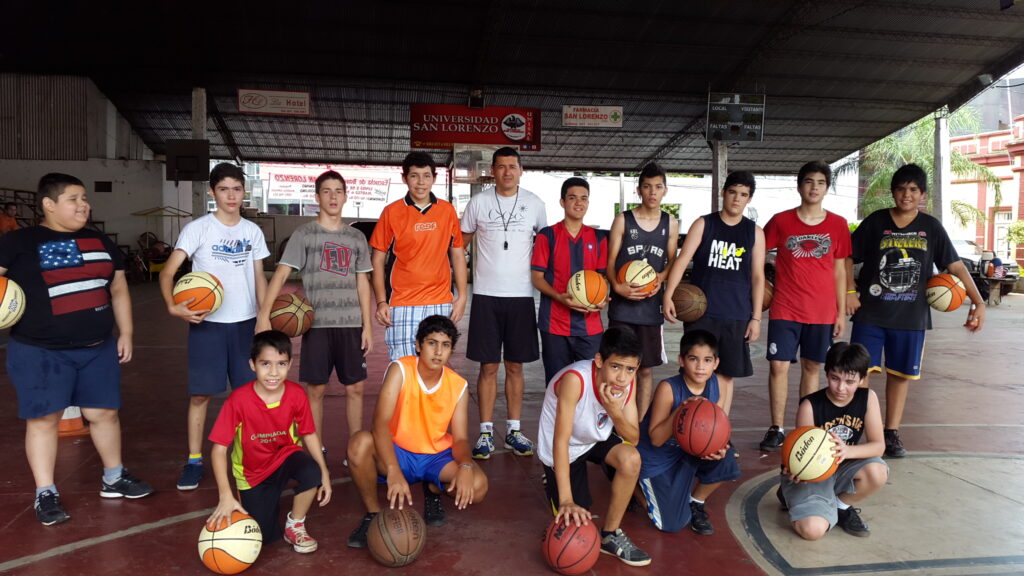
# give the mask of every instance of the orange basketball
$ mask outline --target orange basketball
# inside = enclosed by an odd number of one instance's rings
[[[774,287],[772,283],[765,278],[764,287],[762,307],[762,311],[767,311],[770,307],[773,299],[774,291]]]
[[[281,331],[290,337],[297,337],[309,330],[314,319],[314,311],[309,301],[295,293],[279,294],[273,303],[270,314],[270,323],[273,329]]]
[[[567,286],[567,291],[578,304],[590,308],[595,308],[608,298],[608,284],[604,276],[596,271],[588,270],[580,270],[569,279]]]
[[[176,305],[192,297],[192,302],[188,304],[188,308],[193,311],[207,311],[214,312],[221,306],[224,291],[221,283],[215,276],[207,272],[195,271],[184,275],[178,280],[173,289],[173,299]]]
[[[929,305],[936,310],[942,312],[950,312],[959,308],[966,299],[966,290],[960,279],[948,273],[940,273],[931,277],[927,283],[926,296]]]
[[[619,270],[617,276],[618,282],[622,284],[634,284],[639,286],[645,295],[653,292],[660,286],[657,282],[658,277],[657,273],[652,266],[643,260],[636,260],[625,263]]]
[[[257,558],[262,548],[262,535],[260,527],[253,518],[235,510],[231,516],[231,524],[226,526],[218,526],[204,525],[198,540],[198,550],[200,558],[204,565],[215,573],[229,575],[245,571]]]
[[[373,558],[383,565],[389,567],[399,567],[412,563],[423,550],[425,543],[425,523],[416,510],[407,507],[400,510],[386,508],[376,515],[369,528],[367,541],[369,550]]]
[[[673,294],[672,300],[676,309],[676,317],[684,322],[694,322],[702,317],[707,307],[707,300],[702,290],[696,285],[680,283],[677,287]]]
[[[703,397],[697,397],[697,399],[684,404],[674,424],[673,434],[683,451],[700,458],[706,457],[719,451],[727,446],[731,435],[731,425],[723,409],[715,403]]]
[[[829,433],[821,428],[812,426],[804,426],[794,430],[786,436],[781,451],[782,463],[794,477],[805,482],[820,482],[832,476],[835,472],[839,463],[833,454],[835,442]]]
[[[589,572],[596,562],[600,554],[600,533],[593,522],[579,526],[571,522],[560,522],[556,519],[547,529],[542,544],[542,550],[546,563],[556,571],[567,576],[574,576]]]

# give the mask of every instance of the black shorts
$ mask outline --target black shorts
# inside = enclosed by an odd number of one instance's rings
[[[308,384],[321,385],[328,383],[332,370],[336,371],[340,383],[347,386],[365,381],[367,377],[366,363],[361,346],[362,328],[352,328],[314,328],[303,334],[300,367],[300,380]]]
[[[535,303],[533,297],[497,297],[482,295],[473,295],[470,314],[467,356],[470,360],[480,363],[500,363],[503,359],[510,362],[525,363],[536,361],[540,356],[537,331]]]
[[[276,471],[259,484],[246,490],[239,490],[242,507],[256,520],[261,529],[264,543],[275,542],[283,537],[283,528],[279,520],[281,494],[291,479],[297,482],[294,491],[296,495],[321,486],[322,475],[319,466],[307,452],[300,451],[292,454],[282,463]]]
[[[642,355],[640,364],[640,368],[652,368],[664,364],[667,360],[663,340],[663,325],[639,325],[613,320],[609,320],[609,327],[616,326],[624,326],[630,328],[640,340],[642,347]]]
[[[695,322],[684,324],[684,333],[699,329],[708,331],[718,340],[719,356],[720,362],[716,372],[724,376],[735,378],[752,376],[753,371],[749,345],[744,337],[749,321],[717,318],[704,316]]]
[[[589,488],[589,482],[587,472],[587,464],[590,462],[601,465],[609,481],[614,477],[614,469],[604,463],[609,452],[624,441],[613,432],[609,438],[596,444],[570,464],[570,484],[575,504],[589,510],[593,503]],[[553,510],[557,511],[560,500],[558,492],[557,480],[554,469],[545,465],[544,469],[546,480],[545,489]]]

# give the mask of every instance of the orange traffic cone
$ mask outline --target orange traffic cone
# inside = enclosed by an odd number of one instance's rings
[[[89,433],[89,429],[85,424],[83,420],[80,408],[76,406],[71,406],[66,408],[59,424],[59,436],[63,437],[85,435]]]

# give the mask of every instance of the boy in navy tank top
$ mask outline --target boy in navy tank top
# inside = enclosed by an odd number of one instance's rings
[[[730,413],[734,378],[751,376],[753,372],[749,344],[760,336],[764,285],[765,240],[763,230],[743,214],[755,191],[755,180],[752,173],[743,171],[729,173],[722,190],[723,210],[703,216],[693,222],[680,251],[668,274],[662,303],[665,318],[672,322],[677,320],[672,296],[691,260],[694,266],[690,282],[700,288],[708,298],[708,306],[703,316],[695,322],[685,324],[685,332],[697,329],[707,330],[717,338],[719,363],[716,374],[723,400],[722,408]]]
[[[866,378],[871,361],[870,353],[861,345],[837,342],[828,351],[825,363],[827,387],[804,397],[798,408],[796,427],[813,426],[827,430],[837,444],[834,453],[841,463],[835,473],[824,481],[812,483],[795,481],[785,470],[777,496],[784,507],[788,506],[793,529],[805,540],[818,540],[837,524],[851,535],[865,537],[871,533],[859,515],[861,509],[852,507],[883,487],[888,477],[888,465],[880,458],[885,448],[882,421],[878,398],[874,392],[866,387]]]

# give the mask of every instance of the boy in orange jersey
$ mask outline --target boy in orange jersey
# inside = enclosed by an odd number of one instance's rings
[[[459,335],[454,323],[446,316],[434,315],[425,318],[418,326],[416,337],[417,356],[406,356],[391,363],[386,372],[373,419],[372,431],[359,431],[349,442],[348,457],[351,474],[367,512],[360,524],[348,538],[348,547],[361,548],[367,547],[367,531],[372,520],[380,510],[376,483],[386,482],[389,507],[401,509],[413,503],[409,483],[423,482],[425,506],[424,518],[427,525],[442,526],[446,520],[440,497],[442,488],[454,498],[458,509],[482,501],[487,491],[487,477],[473,461],[468,441],[468,400],[466,380],[446,366]]]

